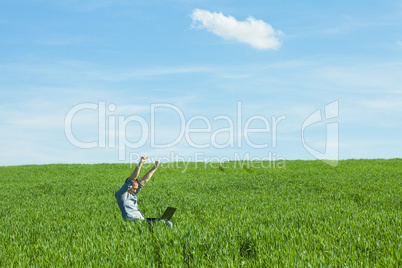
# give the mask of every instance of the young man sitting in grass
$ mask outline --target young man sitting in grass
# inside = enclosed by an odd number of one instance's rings
[[[127,178],[123,186],[115,193],[115,197],[118,205],[121,211],[123,219],[126,221],[127,219],[136,221],[139,220],[147,221],[149,224],[156,220],[147,220],[140,211],[138,207],[137,200],[137,196],[136,196],[143,187],[149,180],[158,167],[160,163],[159,161],[156,161],[154,166],[149,172],[144,175],[140,182],[137,178],[140,172],[142,165],[148,158],[147,156],[142,156],[140,161],[134,170],[130,177]],[[165,222],[172,227],[172,223],[169,221]]]

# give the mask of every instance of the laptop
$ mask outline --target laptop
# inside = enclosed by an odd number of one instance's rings
[[[176,209],[175,207],[167,207],[167,208],[161,217],[162,218],[147,218],[147,220],[168,220],[166,221],[170,220],[174,213],[175,213]]]

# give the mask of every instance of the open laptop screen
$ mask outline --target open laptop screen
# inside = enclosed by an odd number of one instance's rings
[[[161,219],[166,220],[170,220],[174,213],[175,213],[176,209],[175,207],[167,207],[167,208],[161,218]]]

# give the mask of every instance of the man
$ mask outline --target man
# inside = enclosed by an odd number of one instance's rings
[[[121,211],[123,219],[126,221],[127,219],[136,221],[139,220],[146,220],[146,219],[141,212],[138,207],[137,200],[137,196],[136,196],[143,187],[149,180],[158,167],[160,163],[159,161],[156,161],[154,167],[144,175],[140,182],[137,178],[140,172],[142,165],[148,158],[147,156],[142,156],[139,163],[136,167],[132,173],[130,177],[127,178],[123,186],[115,193],[115,197],[118,205]],[[171,222],[167,221],[166,223],[172,226]],[[152,223],[149,220],[148,223]]]

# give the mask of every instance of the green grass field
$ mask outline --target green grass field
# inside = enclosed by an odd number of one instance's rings
[[[384,160],[342,160],[336,168],[319,161],[285,161],[280,167],[266,163],[227,162],[221,165],[217,164],[192,163],[186,170],[184,163],[162,164],[151,180],[138,195],[140,210],[148,217],[158,217],[168,205],[178,208],[172,219],[174,225],[172,229],[162,224],[156,224],[152,228],[144,224],[123,221],[114,198],[114,192],[119,189],[134,168],[127,164],[71,165],[40,165],[0,167],[1,190],[0,195],[0,267],[52,266],[69,267],[234,267],[402,267],[402,159]],[[143,167],[140,177],[150,168],[150,164]]]

